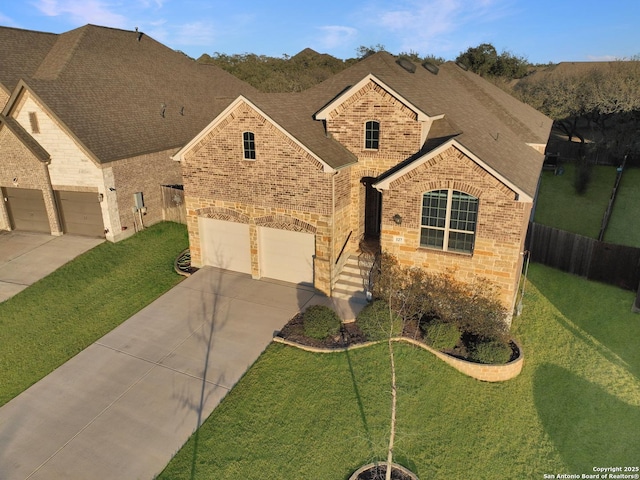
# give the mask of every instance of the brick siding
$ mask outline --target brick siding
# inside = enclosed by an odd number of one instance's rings
[[[501,300],[510,310],[514,304],[522,262],[521,252],[529,216],[531,204],[514,200],[516,194],[452,146],[450,149],[392,183],[390,189],[383,193],[383,204],[381,245],[383,249],[397,256],[401,264],[419,267],[438,272],[455,271],[456,277],[463,281],[470,281],[478,277],[484,277],[499,288]],[[420,231],[422,195],[432,189],[450,189],[463,191],[479,198],[478,218],[474,251],[472,255],[441,251],[420,247]],[[396,225],[392,217],[398,213],[402,218],[402,225]],[[396,237],[402,237],[402,243],[396,243]]]
[[[0,187],[5,187],[35,189],[42,191],[50,228],[52,234],[57,235],[61,234],[61,227],[47,170],[47,165],[34,156],[32,152],[7,128],[3,127],[0,131],[0,152],[2,152],[2,163],[3,167],[0,171]],[[1,201],[0,206],[0,229],[9,230],[10,224],[5,202]]]

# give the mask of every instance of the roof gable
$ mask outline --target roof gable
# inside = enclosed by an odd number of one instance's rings
[[[337,109],[342,105],[347,102],[360,92],[364,87],[371,83],[380,87],[400,102],[407,108],[414,113],[418,121],[427,121],[442,118],[442,115],[431,117],[414,105],[372,74],[368,74],[354,85],[345,89],[335,98],[313,115],[316,120],[327,120],[331,112]]]
[[[445,152],[452,147],[462,152],[468,158],[503,184],[515,193],[517,201],[532,202],[532,197],[512,182],[479,158],[461,144],[454,138],[452,138],[430,151],[418,156],[414,159],[399,166],[399,168],[393,169],[380,176],[373,185],[377,190],[387,190],[391,188],[391,184],[427,162],[437,156]]]
[[[171,158],[177,161],[183,161],[188,154],[199,149],[210,136],[214,133],[216,129],[223,127],[225,123],[229,121],[239,106],[245,105],[262,117],[293,143],[302,149],[317,162],[324,172],[333,172],[334,168],[329,165],[321,158],[299,141],[265,112],[248,99],[241,95],[232,102],[206,127]]]

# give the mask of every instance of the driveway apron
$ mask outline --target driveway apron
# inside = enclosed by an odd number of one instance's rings
[[[312,289],[276,282],[252,280],[249,276],[207,267],[200,270],[0,409],[0,479],[150,479],[159,473],[199,425],[203,422],[271,341],[274,331],[278,330],[297,312],[311,302],[315,295]]]
[[[0,302],[7,300],[33,283],[49,274],[74,258],[103,242],[104,239],[69,235],[53,236],[47,234],[15,231],[0,231]]]

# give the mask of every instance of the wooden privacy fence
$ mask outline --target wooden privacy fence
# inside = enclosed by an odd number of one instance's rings
[[[640,248],[631,247],[607,243],[569,232],[531,222],[527,237],[527,247],[532,261],[565,271],[592,280],[614,285],[629,290],[636,291],[640,282]]]
[[[186,209],[184,199],[184,191],[181,185],[161,185],[162,198],[163,220],[186,224]]]

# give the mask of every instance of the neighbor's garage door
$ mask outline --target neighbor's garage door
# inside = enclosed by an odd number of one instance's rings
[[[12,228],[18,230],[44,232],[50,233],[51,232],[42,192],[42,190],[14,188],[6,187],[3,192]]]
[[[251,273],[251,253],[250,246],[249,225],[240,223],[200,217],[199,222],[200,239],[202,252],[202,261],[204,265],[208,265],[244,273]]]
[[[302,283],[313,284],[313,258],[315,254],[315,235],[310,233],[289,231],[265,227],[259,227],[259,251],[261,271],[261,276],[296,283]]]
[[[105,237],[104,226],[101,209],[98,197],[98,193],[89,192],[57,191],[55,193],[63,227],[64,233],[98,237]]]

